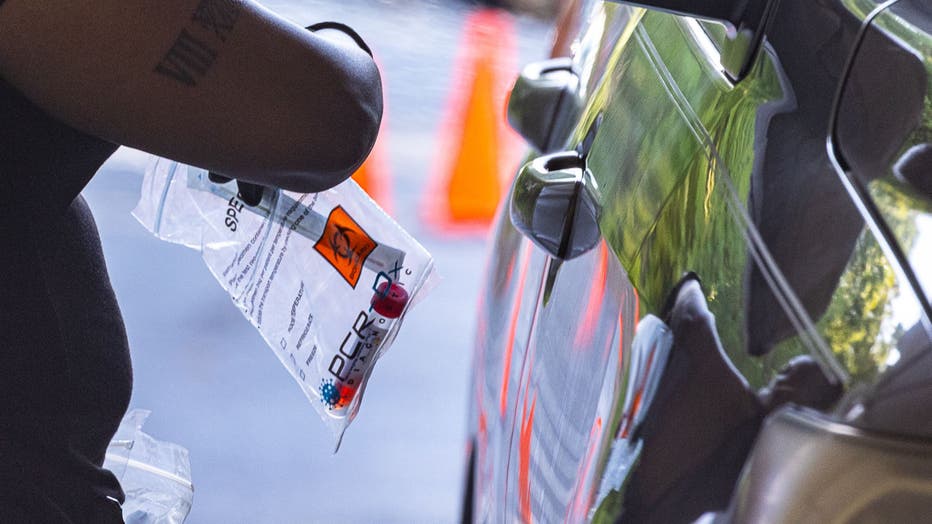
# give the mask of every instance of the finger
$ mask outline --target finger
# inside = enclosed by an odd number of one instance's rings
[[[258,205],[262,199],[264,187],[263,186],[241,181],[237,181],[237,183],[239,190],[238,196],[241,201],[247,205],[254,207]]]
[[[212,182],[218,184],[224,184],[229,182],[233,179],[213,172],[208,172],[208,179]]]

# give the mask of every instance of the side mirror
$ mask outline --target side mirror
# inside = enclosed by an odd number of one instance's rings
[[[515,180],[510,209],[511,220],[515,228],[556,259],[567,260],[580,256],[597,245],[601,237],[599,226],[600,207],[595,179],[585,167],[583,159],[574,151],[539,157],[523,166]]]
[[[524,68],[516,81],[509,98],[507,113],[508,122],[529,144],[542,153],[548,153],[562,148],[582,109],[582,101],[578,99],[579,79],[572,69],[572,61],[568,58],[557,58],[530,64]]]

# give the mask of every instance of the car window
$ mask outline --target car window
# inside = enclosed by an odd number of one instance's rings
[[[872,219],[888,237],[907,274],[912,274],[914,286],[921,288],[927,306],[932,294],[932,32],[932,6],[921,0],[902,0],[875,18],[863,37],[857,54],[852,62],[837,104],[833,143],[840,166],[848,175],[859,195],[876,214]]]

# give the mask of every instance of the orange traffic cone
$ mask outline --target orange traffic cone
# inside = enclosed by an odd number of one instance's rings
[[[384,116],[379,135],[370,154],[366,160],[352,176],[353,180],[387,213],[392,215],[392,201],[390,189],[390,182],[386,165],[386,160],[384,152],[385,133],[383,129],[386,127]]]
[[[502,10],[484,9],[472,13],[467,19],[460,56],[454,69],[461,75],[454,84],[442,134],[439,169],[446,177],[432,179],[426,209],[428,222],[447,231],[484,231],[492,221],[504,190],[504,171],[511,175],[517,163],[518,140],[505,122],[505,100],[514,75],[514,46],[511,16]]]
[[[390,179],[385,152],[385,145],[387,141],[387,128],[388,112],[387,101],[383,107],[383,115],[380,125],[379,132],[372,150],[365,161],[352,176],[353,180],[387,213],[392,214],[392,200]],[[386,84],[384,70],[377,62],[382,77],[383,95]]]

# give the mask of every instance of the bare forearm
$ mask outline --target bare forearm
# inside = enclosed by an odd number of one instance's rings
[[[303,191],[325,189],[347,177],[361,163],[373,143],[381,116],[382,96],[378,73],[370,56],[353,45],[330,41],[278,18],[257,5],[233,0],[195,0],[67,2],[53,9],[44,2],[8,0],[0,12],[0,73],[45,109],[74,126],[105,138],[247,180]],[[17,35],[5,28],[26,28]]]

